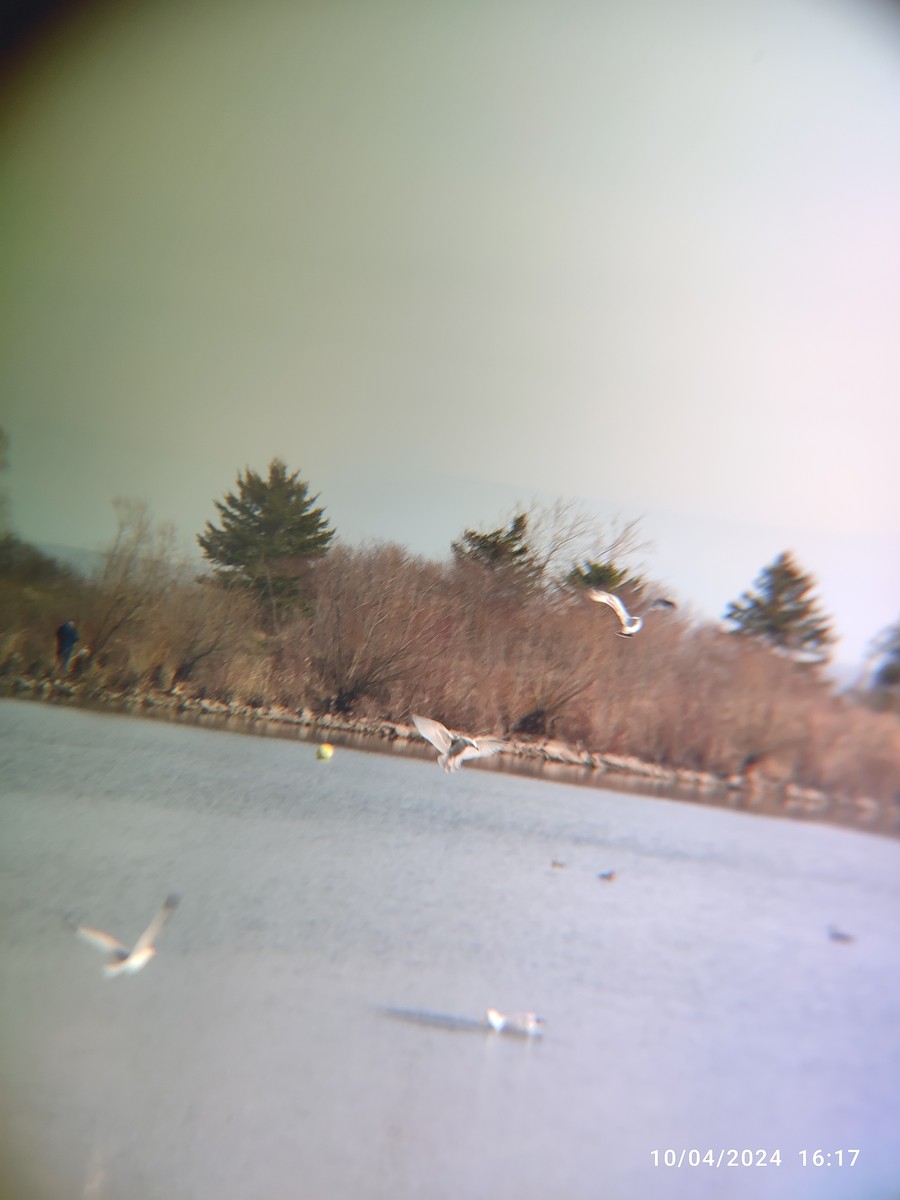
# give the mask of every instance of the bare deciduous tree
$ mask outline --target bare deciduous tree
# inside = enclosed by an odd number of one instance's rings
[[[558,499],[548,504],[534,502],[527,510],[530,549],[546,580],[559,585],[565,582],[574,564],[581,561],[622,564],[647,549],[648,543],[640,539],[640,520],[624,521],[617,517],[608,525],[593,514],[570,501]]]
[[[101,656],[113,638],[123,633],[141,611],[159,599],[172,579],[172,561],[175,535],[172,525],[158,524],[153,521],[144,502],[120,498],[113,501],[117,516],[117,526],[113,541],[92,581],[96,600],[95,615],[90,633],[91,650],[95,658]]]

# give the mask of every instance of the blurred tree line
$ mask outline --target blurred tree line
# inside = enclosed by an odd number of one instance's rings
[[[219,517],[196,538],[210,569],[199,573],[196,558],[177,552],[173,529],[154,523],[142,504],[118,501],[116,534],[99,567],[85,577],[50,559],[5,529],[0,536],[0,677],[54,678],[53,631],[60,622],[76,616],[81,639],[66,678],[86,695],[150,689],[187,692],[241,706],[281,705],[298,710],[405,721],[411,711],[425,712],[458,729],[565,739],[573,745],[726,776],[749,769],[824,789],[895,799],[900,768],[900,623],[879,640],[867,687],[839,696],[821,672],[834,636],[814,594],[815,582],[788,552],[778,556],[728,609],[722,627],[689,619],[681,611],[649,623],[634,640],[617,639],[614,614],[585,601],[586,588],[614,589],[630,604],[654,586],[629,564],[642,549],[635,521],[608,529],[567,503],[516,511],[499,529],[464,529],[444,561],[428,560],[388,542],[352,547],[341,542],[306,480],[275,458],[264,476],[246,468],[216,508]]]

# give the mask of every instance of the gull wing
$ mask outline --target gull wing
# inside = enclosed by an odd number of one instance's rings
[[[460,760],[465,760],[478,757],[487,757],[495,754],[505,749],[506,743],[501,739],[481,738],[475,740],[474,745],[467,745],[458,756]]]
[[[83,941],[107,952],[125,955],[127,951],[124,945],[107,933],[84,926],[77,926],[75,930],[76,935]]]
[[[494,1009],[488,1009],[485,1015],[484,1024],[490,1027],[497,1032],[509,1033],[528,1036],[540,1036],[542,1032],[541,1026],[545,1024],[544,1018],[532,1013],[522,1013],[506,1014]]]
[[[447,754],[451,748],[454,739],[446,728],[437,721],[412,714],[412,720],[420,735],[436,747],[441,754]]]
[[[545,1019],[533,1013],[516,1013],[507,1015],[505,1029],[510,1032],[535,1036],[540,1036],[542,1032],[541,1028],[545,1023]]]
[[[151,947],[166,923],[180,902],[180,896],[172,892],[166,899],[162,906],[146,929],[135,944],[131,952],[132,956],[139,954],[142,950]]]
[[[623,627],[627,626],[630,622],[631,618],[621,601],[616,595],[597,589],[591,589],[588,593],[591,599],[597,602],[606,604],[611,607],[618,617]]]
[[[793,649],[789,647],[776,645],[771,647],[772,653],[801,665],[810,664],[822,664],[828,660],[823,656],[822,652],[806,651],[799,649]]]

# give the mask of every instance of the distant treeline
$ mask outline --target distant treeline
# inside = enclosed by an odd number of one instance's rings
[[[416,557],[394,543],[351,547],[336,540],[296,568],[296,593],[288,597],[266,583],[263,562],[253,584],[227,573],[199,575],[197,563],[178,556],[172,535],[154,525],[140,505],[121,505],[118,532],[101,568],[85,579],[10,535],[0,538],[0,678],[60,678],[54,632],[70,619],[80,635],[64,674],[86,697],[106,691],[179,689],[210,699],[406,721],[415,710],[463,731],[559,738],[577,747],[726,776],[751,772],[840,795],[900,804],[900,721],[896,678],[850,695],[838,695],[819,667],[778,654],[766,641],[687,618],[680,610],[649,620],[637,638],[618,638],[615,613],[590,601],[570,572],[534,576],[534,556],[525,571],[497,570],[477,551],[479,535],[468,530],[445,562]],[[620,571],[617,582],[626,598],[647,594],[645,583]],[[606,583],[614,556],[607,555],[606,579],[586,578],[604,563],[584,564],[581,583]]]

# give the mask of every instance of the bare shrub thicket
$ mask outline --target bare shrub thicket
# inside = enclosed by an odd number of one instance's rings
[[[394,543],[356,548],[338,545],[316,566],[312,616],[297,616],[282,640],[290,645],[294,674],[303,677],[310,700],[318,709],[342,713],[383,711],[394,706],[398,689],[407,694],[415,678],[422,673],[427,657],[439,654],[448,641],[440,591],[441,567],[413,556]]]
[[[117,531],[98,569],[87,579],[44,560],[39,572],[5,571],[0,589],[0,671],[9,676],[49,677],[56,674],[54,632],[65,619],[74,619],[81,639],[68,674],[94,689],[171,688],[175,683],[188,681],[200,687],[214,680],[220,684],[222,668],[245,647],[251,658],[260,656],[254,608],[249,598],[238,592],[227,592],[197,575],[197,566],[177,554],[172,528],[153,523],[143,504],[117,501]]]
[[[519,590],[492,569],[464,558],[438,562],[415,557],[397,545],[334,546],[313,568],[311,609],[273,633],[250,594],[196,576],[196,567],[179,559],[171,533],[153,524],[140,506],[119,505],[119,529],[100,571],[86,583],[64,574],[4,581],[0,589],[0,673],[53,672],[53,629],[77,611],[82,642],[93,650],[85,676],[99,687],[180,689],[223,700],[406,721],[414,710],[469,732],[559,738],[586,750],[631,755],[670,766],[791,781],[844,794],[896,800],[900,775],[900,717],[835,694],[817,666],[798,665],[755,642],[676,613],[654,614],[636,638],[617,638],[615,614],[560,583],[561,570],[548,565],[542,585]]]
[[[706,769],[729,775],[765,763],[771,764],[792,747],[800,735],[808,703],[819,698],[820,687],[808,673],[760,648],[708,626],[687,628],[674,621],[647,629],[641,656],[631,658],[623,689],[641,717],[636,722],[634,712],[624,712],[621,733],[630,753],[639,753],[637,745],[658,761],[692,769]]]
[[[442,569],[432,621],[432,645],[413,681],[408,706],[469,729],[501,728],[511,733],[553,733],[563,710],[593,686],[595,642],[586,635],[584,606],[569,596],[564,600],[530,588],[523,593],[505,585],[504,575],[470,562],[457,561]]]
[[[153,522],[143,504],[119,501],[116,505],[118,520],[115,538],[91,584],[91,610],[83,624],[82,636],[91,650],[91,669],[102,675],[105,684],[121,688],[148,686],[170,688],[176,683],[200,680],[202,667],[210,667],[252,643],[254,611],[250,598],[237,591],[225,591],[208,579],[198,578],[196,566],[177,553],[173,529]]]
[[[0,536],[0,674],[42,676],[52,671],[55,657],[54,631],[61,623],[79,614],[85,591],[84,582],[72,571],[11,534]]]

